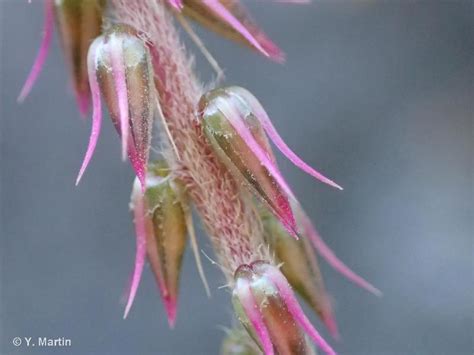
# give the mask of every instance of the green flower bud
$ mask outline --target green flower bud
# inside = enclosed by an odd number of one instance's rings
[[[303,330],[328,354],[334,354],[333,350],[320,336],[303,313],[286,279],[276,267],[264,261],[256,261],[249,265],[243,265],[238,268],[234,276],[235,283],[232,296],[235,314],[244,327],[266,355],[275,354],[312,354],[313,350],[309,347],[304,335]]]

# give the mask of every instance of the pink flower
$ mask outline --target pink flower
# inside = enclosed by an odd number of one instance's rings
[[[163,160],[150,164],[145,182],[146,186],[144,193],[137,178],[133,186],[130,206],[133,212],[136,235],[136,253],[135,264],[127,304],[125,309],[124,318],[126,318],[131,308],[139,285],[146,257],[156,279],[167,315],[170,327],[174,327],[176,319],[180,276],[183,256],[189,234],[198,270],[208,295],[210,294],[209,288],[202,267],[193,226],[191,212],[181,184],[172,177],[169,168]]]
[[[89,78],[92,95],[93,111],[92,130],[88,148],[76,182],[79,182],[94,152],[101,126],[101,92],[104,97],[114,125],[122,140],[122,158],[128,157],[143,187],[145,186],[145,179],[151,141],[151,134],[153,118],[157,101],[155,91],[150,55],[147,47],[142,39],[138,37],[135,30],[130,27],[122,25],[115,25],[103,35],[99,37],[91,44],[88,55],[88,62]]]
[[[289,284],[278,268],[264,261],[257,261],[247,265],[241,265],[236,271],[234,276],[235,284],[233,288],[233,304],[237,317],[250,334],[255,338],[266,355],[272,355],[276,353],[307,353],[306,347],[307,345],[302,331],[308,334],[311,339],[327,354],[336,354],[330,346],[319,334],[304,314]]]
[[[236,179],[243,181],[252,193],[267,205],[289,231],[296,236],[298,232],[289,199],[294,199],[294,195],[278,169],[267,142],[266,133],[284,155],[288,157],[294,164],[321,181],[341,189],[338,185],[316,171],[299,158],[284,142],[275,129],[263,108],[255,97],[245,89],[238,87],[228,87],[228,88],[212,90],[202,97],[199,104],[198,111],[205,134],[212,148]]]

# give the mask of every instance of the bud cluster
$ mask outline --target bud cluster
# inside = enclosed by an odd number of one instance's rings
[[[174,15],[195,39],[183,17],[187,16],[223,36],[252,48],[275,61],[282,61],[285,55],[261,30],[238,0],[166,0],[140,1],[116,0],[45,0],[45,23],[43,40],[35,62],[19,97],[20,102],[28,95],[45,60],[55,23],[70,70],[79,111],[85,115],[92,101],[92,128],[86,153],[75,184],[78,184],[94,153],[102,125],[102,99],[104,99],[113,124],[121,140],[123,161],[128,158],[136,175],[130,202],[136,234],[136,256],[124,317],[128,315],[136,295],[145,265],[148,262],[156,280],[171,328],[175,325],[183,257],[187,243],[191,243],[198,269],[208,295],[209,289],[202,267],[190,210],[195,207],[213,244],[219,261],[227,262],[223,266],[231,288],[234,311],[241,325],[230,332],[222,347],[223,354],[314,354],[309,338],[328,355],[335,353],[309,322],[293,293],[293,289],[310,305],[334,337],[338,336],[337,326],[315,254],[315,249],[336,269],[352,281],[376,294],[380,292],[342,263],[324,243],[280,172],[270,142],[296,166],[315,178],[338,189],[342,188],[307,164],[286,145],[257,98],[246,89],[235,86],[215,88],[205,92],[195,78],[170,16]],[[153,131],[159,118],[167,137],[159,154],[167,160],[151,156]],[[116,21],[106,20],[105,13],[111,9]],[[279,266],[270,261],[271,254]]]

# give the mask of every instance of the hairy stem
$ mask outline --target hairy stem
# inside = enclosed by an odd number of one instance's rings
[[[166,7],[162,0],[141,1],[137,0],[113,0],[114,10],[118,21],[131,25],[145,34],[150,45],[155,73],[155,83],[163,113],[179,157],[170,162],[175,174],[186,184],[189,195],[193,201],[203,221],[218,256],[219,261],[229,279],[238,266],[259,259],[268,259],[267,250],[260,247],[263,243],[261,225],[251,200],[242,197],[239,186],[213,154],[205,139],[195,113],[196,105],[203,92],[203,87],[197,79],[193,71],[192,59],[188,56],[175,28],[171,12]]]

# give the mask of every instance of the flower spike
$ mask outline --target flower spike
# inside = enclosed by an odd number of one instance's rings
[[[328,329],[333,337],[337,339],[339,335],[336,322],[329,297],[326,291],[315,253],[306,235],[303,233],[298,241],[290,237],[287,231],[283,229],[274,216],[262,206],[260,209],[260,214],[264,229],[265,238],[275,256],[277,261],[282,263],[281,271],[291,285],[310,306],[321,319]]]
[[[92,96],[98,98],[98,102],[94,103],[94,118],[100,104],[100,92],[103,94],[113,123],[122,140],[122,156],[127,155],[144,189],[145,187],[146,170],[150,150],[152,125],[156,102],[155,89],[150,56],[148,48],[135,30],[128,26],[122,25],[116,25],[103,35],[97,38],[90,47],[88,65]],[[82,174],[89,161],[95,146],[91,135],[91,141],[83,165],[80,175]],[[95,80],[99,83],[99,91],[95,86]]]
[[[278,353],[290,353],[307,354],[311,352],[306,341],[303,330],[307,333],[318,346],[327,354],[336,354],[310,323],[302,311],[286,279],[276,267],[264,261],[257,261],[247,265],[241,265],[234,274],[235,283],[233,291],[233,303],[235,312],[239,320],[252,338],[256,341],[266,355]]]
[[[54,26],[54,9],[53,0],[44,0],[44,25],[43,36],[42,41],[33,65],[17,99],[18,102],[23,102],[30,92],[36,81],[41,71],[47,56],[51,42]]]
[[[272,157],[268,152],[268,148],[261,143],[265,138],[260,128],[259,122],[251,118],[247,107],[220,88],[209,92],[201,98],[198,109],[204,132],[210,144],[217,156],[238,181],[242,182],[253,194],[267,205],[289,232],[296,236],[296,225],[288,198],[293,196],[291,190],[280,173]]]

